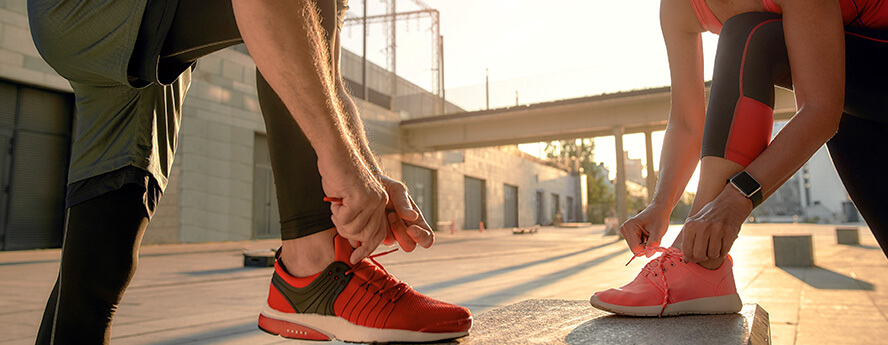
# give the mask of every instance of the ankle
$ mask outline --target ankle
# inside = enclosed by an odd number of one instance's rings
[[[295,239],[282,241],[281,255],[280,260],[282,265],[289,274],[296,277],[305,277],[313,275],[321,271],[334,261],[334,244],[333,239],[336,234],[336,229],[332,228],[311,235]]]
[[[711,270],[715,270],[719,268],[721,266],[725,259],[723,258],[719,258],[717,259],[713,259],[705,261],[698,262],[697,264],[704,268]]]

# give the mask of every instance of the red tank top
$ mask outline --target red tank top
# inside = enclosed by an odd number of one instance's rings
[[[888,29],[888,0],[838,0],[840,4],[842,13],[843,21],[846,26],[864,27],[878,29]],[[698,20],[705,30],[709,31],[716,34],[720,33],[722,24],[712,12],[705,0],[689,0]],[[766,12],[782,14],[782,9],[771,0],[761,0]]]

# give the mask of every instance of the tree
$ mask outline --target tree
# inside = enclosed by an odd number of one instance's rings
[[[612,215],[615,203],[614,188],[608,177],[608,171],[603,164],[594,162],[594,143],[592,139],[577,139],[573,140],[555,141],[547,143],[545,149],[547,159],[568,168],[573,172],[583,173],[587,175],[587,196],[588,204],[586,212],[588,221],[595,223],[604,223],[604,218]]]

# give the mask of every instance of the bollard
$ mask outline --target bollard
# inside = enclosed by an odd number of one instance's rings
[[[773,235],[773,246],[775,266],[806,267],[814,266],[813,240],[811,235]]]
[[[482,220],[479,224],[479,228],[481,233],[485,232],[484,231],[484,223]]]
[[[450,231],[451,235],[454,235],[454,222],[455,221],[451,220],[450,225]]]
[[[836,227],[836,238],[838,244],[853,245],[860,245],[859,232],[859,228],[852,226],[845,226],[843,227]]]

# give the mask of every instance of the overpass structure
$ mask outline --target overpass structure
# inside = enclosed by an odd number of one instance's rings
[[[621,225],[627,218],[626,181],[623,157],[623,134],[645,133],[646,148],[647,184],[649,200],[656,186],[654,171],[651,132],[666,129],[670,103],[670,87],[660,87],[504,108],[443,115],[407,120],[400,122],[402,152],[421,152],[494,146],[568,139],[614,136],[617,161],[616,197],[617,205],[616,210]],[[793,92],[781,88],[775,88],[774,121],[790,119],[797,112]],[[706,95],[708,101],[709,89],[707,84]]]

